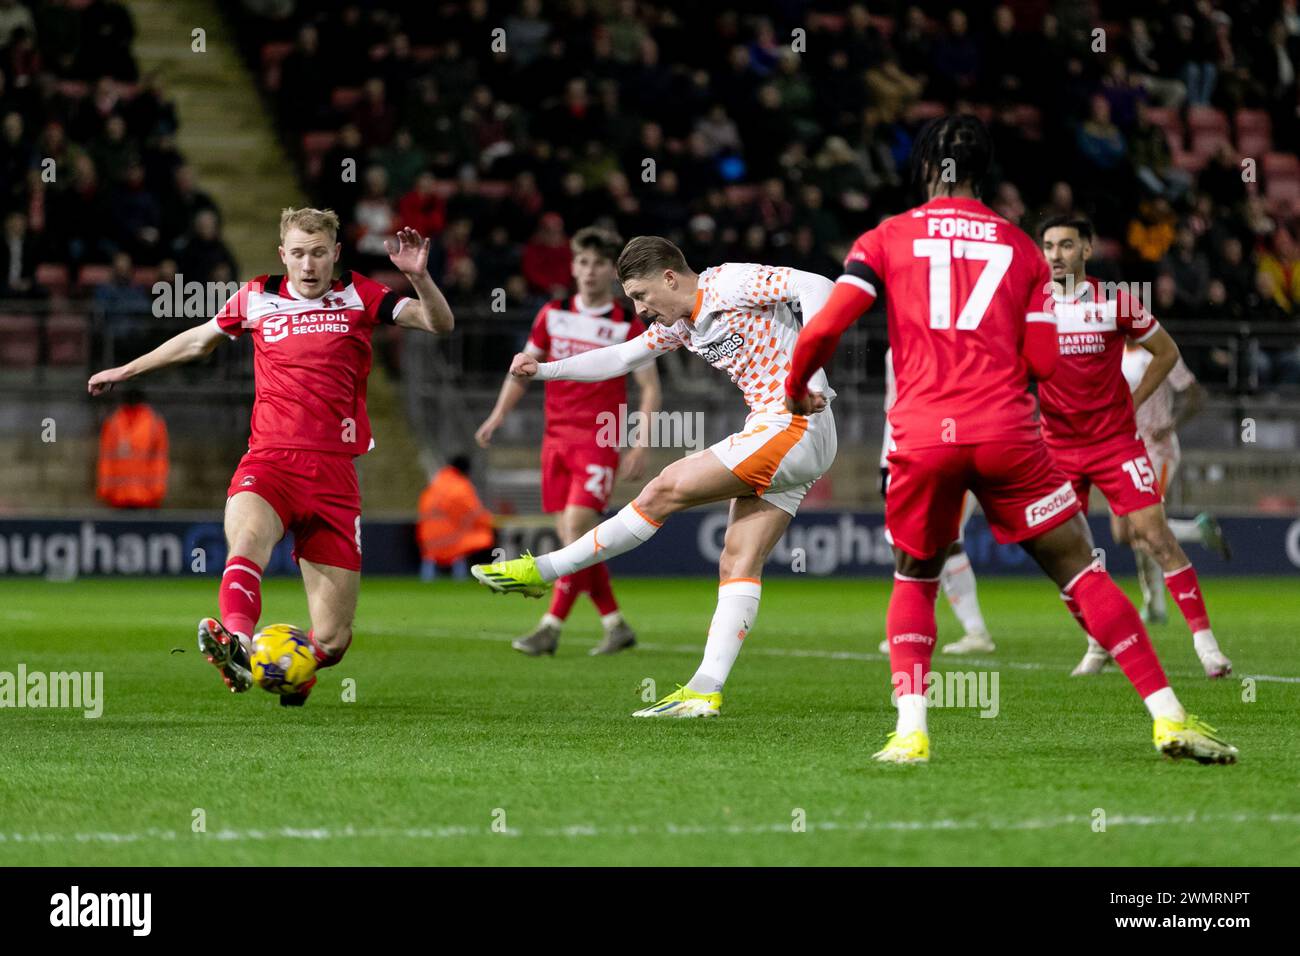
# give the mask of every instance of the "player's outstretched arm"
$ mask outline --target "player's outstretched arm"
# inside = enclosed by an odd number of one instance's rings
[[[493,434],[526,393],[528,377],[523,376],[515,377],[513,366],[511,372],[506,375],[492,411],[476,431],[475,438],[480,447],[486,448],[490,445]],[[531,357],[535,362],[541,358],[543,354],[537,346],[530,343],[525,346],[525,351],[519,354]]]
[[[531,356],[521,353],[516,356],[511,368],[511,375],[518,378],[537,378],[543,380],[561,380],[595,382],[623,376],[653,362],[660,354],[645,341],[646,333],[625,342],[592,350],[553,362],[539,363]]]
[[[394,266],[402,271],[417,294],[418,302],[407,303],[394,318],[396,324],[403,327],[419,329],[433,333],[448,333],[454,328],[454,317],[445,297],[429,275],[426,267],[431,240],[421,238],[416,229],[404,228],[398,232],[395,239],[385,239],[385,247]]]
[[[91,395],[99,395],[111,389],[113,385],[167,366],[193,361],[209,354],[221,340],[227,338],[214,318],[204,323],[184,331],[168,340],[149,353],[123,365],[96,373],[89,379],[88,390]]]

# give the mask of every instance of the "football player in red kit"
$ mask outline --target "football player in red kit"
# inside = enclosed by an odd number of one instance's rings
[[[557,514],[556,526],[562,545],[572,544],[598,524],[607,509],[616,473],[631,481],[643,476],[646,447],[634,446],[620,459],[620,448],[599,439],[611,423],[626,417],[627,375],[596,382],[548,381],[545,388],[545,425],[541,448],[541,487],[543,511]],[[645,331],[645,324],[614,296],[615,265],[623,240],[611,233],[590,226],[577,232],[571,241],[572,273],[578,290],[573,296],[548,302],[537,314],[524,351],[539,361],[553,361],[634,339]],[[625,621],[613,593],[607,565],[600,563],[557,579],[549,608],[533,632],[512,642],[513,648],[532,657],[556,652],[562,628],[577,598],[587,592],[599,613],[605,636],[590,654],[612,654],[635,645],[635,634]],[[493,410],[475,434],[483,448],[526,392],[527,380],[507,374]],[[631,373],[639,388],[641,420],[646,421],[660,409],[661,393],[657,369],[650,364]]]
[[[1180,360],[1178,345],[1149,312],[1123,289],[1113,289],[1084,272],[1091,253],[1092,227],[1085,219],[1061,216],[1048,219],[1040,228],[1042,247],[1052,271],[1053,287],[1048,303],[1056,318],[1061,353],[1055,375],[1039,388],[1043,436],[1085,507],[1092,484],[1100,488],[1116,518],[1123,518],[1136,546],[1155,560],[1192,633],[1195,650],[1208,678],[1229,676],[1232,664],[1217,645],[1195,569],[1166,522],[1160,478],[1151,462],[1135,421],[1135,409],[1148,400]],[[1151,361],[1131,395],[1123,373],[1125,342],[1131,340],[1151,355]],[[1073,674],[1095,674],[1110,657],[1092,636],[1087,653]]]
[[[340,221],[332,210],[286,209],[281,215],[279,255],[287,274],[260,276],[242,285],[215,317],[172,338],[144,356],[92,376],[87,387],[93,396],[147,372],[207,356],[222,340],[253,335],[255,391],[249,446],[230,483],[223,521],[229,552],[219,591],[220,618],[204,618],[198,623],[198,645],[233,693],[252,687],[248,652],[261,610],[261,575],[274,547],[288,530],[294,532],[294,556],[301,568],[312,626],[309,636],[318,669],[338,663],[351,642],[361,569],[360,493],[353,459],[373,446],[366,408],[366,384],[371,365],[371,335],[381,323],[440,333],[453,329],[453,313],[427,272],[429,242],[408,228],[386,243],[392,263],[412,282],[418,302],[352,271],[333,277],[343,247],[336,241]],[[281,704],[302,705],[316,679],[301,693],[281,696]]]
[[[885,221],[856,240],[830,299],[801,332],[786,386],[787,408],[803,415],[821,410],[825,399],[808,388],[809,377],[829,361],[843,332],[884,295],[898,394],[890,415],[895,448],[889,456],[891,479],[885,518],[895,546],[896,572],[886,622],[898,714],[897,728],[875,759],[895,763],[927,763],[930,749],[925,694],[936,635],[935,600],[948,547],[958,536],[965,490],[978,498],[997,541],[1020,543],[1079,609],[1091,634],[1106,647],[1140,694],[1154,721],[1154,744],[1162,754],[1212,763],[1234,763],[1237,752],[1209,727],[1184,711],[1166,678],[1138,614],[1104,570],[1094,565],[1091,538],[1074,491],[1039,434],[1028,378],[1050,379],[1058,359],[1055,319],[1046,309],[1051,273],[1034,240],[979,201],[975,190],[988,171],[992,151],[988,131],[974,116],[952,115],[931,122],[918,137],[912,155],[913,171],[929,198],[924,204]]]

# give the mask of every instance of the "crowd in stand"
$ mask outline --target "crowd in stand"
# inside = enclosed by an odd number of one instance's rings
[[[214,202],[199,186],[176,145],[178,118],[160,78],[141,74],[132,52],[135,28],[128,6],[116,0],[52,0],[38,4],[0,0],[0,216],[4,220],[0,248],[0,298],[27,300],[80,292],[121,313],[138,309],[154,279],[179,273],[197,281],[235,279],[239,266],[221,238],[221,222]]]
[[[853,237],[916,200],[906,164],[913,138],[925,118],[949,110],[972,110],[988,121],[998,163],[985,193],[996,210],[1029,230],[1053,212],[1084,212],[1099,230],[1095,271],[1104,278],[1151,282],[1159,317],[1294,322],[1300,317],[1300,118],[1297,114],[1300,24],[1296,0],[1019,0],[1001,5],[783,0],[761,5],[673,0],[391,0],[375,3],[243,0],[226,8],[314,201],[342,214],[351,265],[383,271],[382,238],[405,224],[435,238],[430,268],[455,303],[486,305],[492,290],[504,289],[510,305],[530,308],[569,286],[567,236],[599,220],[626,236],[656,232],[678,240],[696,267],[732,258],[782,263],[832,275]],[[130,52],[131,18],[117,1],[45,3],[36,15],[18,0],[0,0],[0,150],[7,249],[22,249],[23,265],[0,276],[31,285],[30,262],[85,263],[177,268],[189,278],[226,278],[238,268],[220,240],[220,219],[175,150],[176,118],[156,77],[140,77]],[[1265,377],[1289,380],[1292,366],[1262,357],[1254,368]],[[39,164],[48,156],[59,161],[58,183],[42,183]],[[1200,371],[1222,374],[1221,355]]]

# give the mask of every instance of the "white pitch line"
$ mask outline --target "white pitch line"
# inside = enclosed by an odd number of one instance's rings
[[[749,656],[765,656],[872,662],[887,661],[889,656],[875,652],[833,651],[817,649],[777,648],[756,644],[744,652]],[[504,643],[507,638],[492,634],[476,634],[441,628],[402,629],[387,627],[377,627],[363,624],[356,629],[363,634],[367,632],[392,636],[405,636],[451,638]],[[951,664],[961,663],[992,669],[1004,668],[1031,671],[1059,671],[1060,667],[1039,662],[995,660],[987,658],[953,657],[939,655],[939,661]],[[676,645],[638,642],[636,646],[646,650],[697,655],[702,653],[704,645]],[[1300,684],[1300,676],[1283,676],[1260,674],[1234,674],[1233,678],[1240,679],[1248,677],[1261,682]],[[1203,672],[1165,670],[1168,675],[1182,679],[1204,678]],[[567,642],[593,647],[597,642],[592,640],[566,638]],[[1119,674],[1118,669],[1111,667],[1108,672]]]
[[[763,824],[674,824],[597,826],[589,823],[531,828],[512,827],[494,832],[489,826],[377,827],[289,827],[265,829],[223,829],[205,833],[150,828],[137,832],[0,833],[0,845],[33,844],[97,843],[114,845],[155,842],[233,842],[274,840],[317,841],[364,839],[438,840],[476,837],[599,838],[662,836],[742,836],[796,833],[790,820]],[[840,833],[958,831],[1020,831],[1054,829],[1075,826],[1091,828],[1096,819],[1090,814],[1068,814],[1055,817],[1003,820],[983,819],[804,821],[804,831]],[[1204,814],[1193,812],[1179,815],[1136,815],[1112,814],[1105,817],[1106,828],[1186,826],[1201,824],[1273,824],[1300,827],[1300,814],[1256,813]]]

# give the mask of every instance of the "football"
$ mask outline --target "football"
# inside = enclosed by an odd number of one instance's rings
[[[282,695],[299,693],[309,688],[315,679],[316,661],[308,636],[297,627],[287,624],[274,624],[262,629],[253,637],[250,667],[255,683],[266,691]]]

